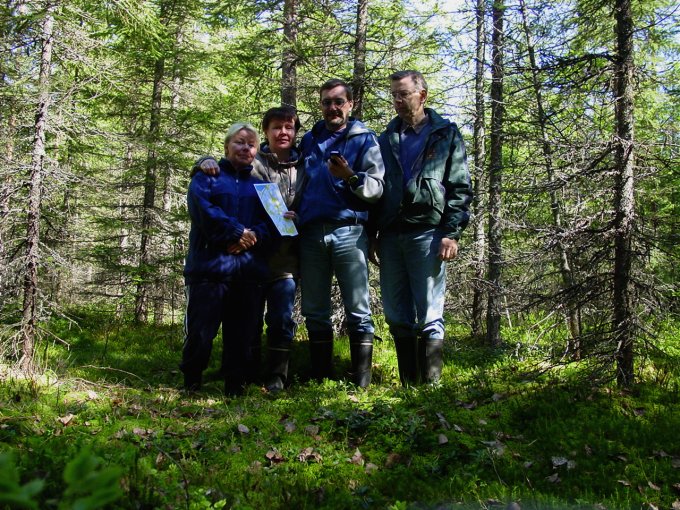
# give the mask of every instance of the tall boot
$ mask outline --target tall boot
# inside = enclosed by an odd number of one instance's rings
[[[416,336],[409,336],[405,337],[395,337],[394,339],[397,356],[399,374],[400,380],[403,386],[415,385],[419,382],[418,359],[418,344]]]
[[[268,347],[268,365],[267,378],[265,386],[268,391],[274,393],[278,392],[284,389],[285,384],[287,380],[288,369],[290,354],[290,348],[286,345],[278,345]]]
[[[322,331],[309,332],[310,362],[311,360],[311,375],[315,380],[320,381],[325,378],[333,379],[333,330]]]
[[[418,349],[421,380],[426,383],[435,383],[440,381],[443,363],[443,339],[418,338]]]
[[[372,359],[374,333],[350,333],[350,348],[352,371],[352,382],[358,386],[364,388],[368,386],[371,381]]]

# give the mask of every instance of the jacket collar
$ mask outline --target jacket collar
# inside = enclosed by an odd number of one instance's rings
[[[237,174],[236,170],[229,160],[225,157],[222,157],[218,163],[220,170],[223,170],[231,174]],[[251,164],[238,172],[239,175],[249,175],[253,168]]]

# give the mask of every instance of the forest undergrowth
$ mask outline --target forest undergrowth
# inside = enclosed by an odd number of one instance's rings
[[[680,509],[680,334],[675,326],[655,340],[654,355],[639,356],[638,383],[626,392],[594,376],[593,363],[561,364],[545,338],[533,342],[526,327],[516,327],[508,337],[517,338],[500,350],[490,350],[451,329],[447,340],[442,384],[403,389],[399,384],[394,349],[387,336],[375,345],[373,385],[362,391],[340,378],[320,383],[307,380],[307,343],[295,342],[291,387],[275,396],[252,384],[241,397],[224,397],[219,372],[220,342],[216,343],[203,392],[183,393],[178,365],[182,340],[181,326],[144,326],[118,321],[101,312],[77,311],[72,320],[56,319],[49,325],[57,340],[42,351],[43,375],[32,380],[17,378],[4,367],[0,386],[0,505],[7,508],[242,509],[394,509],[507,508]],[[350,367],[347,339],[336,342],[335,362],[339,377]]]

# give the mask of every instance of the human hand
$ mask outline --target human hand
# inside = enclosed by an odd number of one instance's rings
[[[255,245],[257,241],[257,237],[254,231],[246,228],[243,232],[239,241],[233,244],[228,247],[227,252],[231,254],[239,254],[251,248]]]
[[[351,177],[354,173],[343,156],[339,154],[332,154],[328,161],[328,167],[331,174],[335,177],[345,180]]]
[[[438,256],[442,261],[448,261],[452,260],[457,256],[458,250],[458,244],[457,240],[453,239],[446,238],[442,238],[439,249]]]
[[[294,211],[289,211],[291,210],[284,212],[283,217],[292,221],[297,222],[298,218],[297,213]]]
[[[219,167],[217,162],[213,157],[208,157],[202,161],[199,167],[203,173],[207,175],[214,176],[218,175],[219,171]]]

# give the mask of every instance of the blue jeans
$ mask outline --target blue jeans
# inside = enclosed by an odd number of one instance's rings
[[[289,346],[292,341],[295,334],[296,325],[293,316],[295,298],[295,294],[297,286],[296,280],[292,278],[283,278],[264,285],[263,300],[262,306],[266,303],[266,311],[264,318],[267,328],[267,337],[270,346]]]
[[[381,233],[378,251],[380,262],[380,282],[385,318],[393,338],[411,337],[415,335],[430,339],[444,339],[444,323],[443,316],[446,286],[446,265],[437,256],[442,235],[435,229],[425,228],[417,231],[396,233]]]
[[[302,312],[306,320],[307,331],[311,333],[332,331],[331,312],[331,287],[333,273],[336,277],[343,301],[349,333],[374,333],[374,327],[370,310],[368,275],[368,241],[363,225],[353,225],[341,226],[329,224],[312,224],[304,227],[301,233],[300,244],[300,263],[302,282]]]

